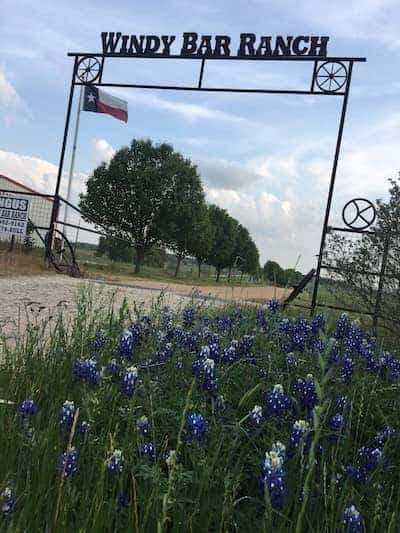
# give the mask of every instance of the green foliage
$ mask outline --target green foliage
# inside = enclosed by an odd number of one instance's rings
[[[218,407],[194,381],[192,365],[198,354],[173,339],[174,349],[166,364],[153,369],[139,368],[138,393],[129,399],[121,393],[121,379],[105,370],[117,351],[121,332],[134,321],[142,328],[142,340],[135,350],[135,366],[146,361],[159,347],[157,335],[146,334],[148,324],[140,322],[141,312],[126,306],[114,311],[102,300],[82,293],[72,323],[67,325],[61,315],[55,322],[32,324],[14,346],[3,346],[0,374],[0,494],[7,486],[12,489],[16,505],[11,513],[0,512],[0,530],[9,533],[27,531],[97,532],[108,531],[119,532],[192,531],[200,533],[233,531],[314,532],[328,533],[343,531],[343,510],[353,504],[362,514],[366,531],[396,533],[399,524],[400,470],[398,463],[398,434],[377,444],[382,454],[366,482],[358,482],[343,468],[359,461],[361,447],[369,447],[388,424],[398,428],[398,383],[369,370],[358,357],[354,375],[349,384],[340,379],[340,364],[328,364],[330,345],[319,355],[309,349],[296,353],[297,368],[288,367],[279,327],[279,316],[268,315],[268,332],[257,326],[255,308],[211,310],[195,309],[195,322],[190,328],[197,333],[205,329],[202,317],[206,314],[212,324],[223,323],[216,318],[230,317],[229,330],[220,334],[221,349],[227,348],[233,340],[255,336],[250,362],[243,356],[229,365],[217,363],[218,394],[225,398],[224,408]],[[318,402],[311,423],[309,451],[301,445],[295,450],[289,448],[289,437],[294,421],[305,418],[305,412],[289,387],[293,380],[311,374],[315,377]],[[270,500],[260,495],[261,462],[277,440],[287,445],[282,509],[272,508]],[[93,356],[93,341],[101,328],[105,329],[109,342],[97,352],[98,368],[104,368],[103,380],[97,385],[78,382],[73,373],[75,359]],[[84,420],[90,423],[90,431],[82,436],[78,430],[63,431],[59,423],[61,407],[68,398],[78,408],[77,427]],[[268,416],[265,399],[279,381],[292,402],[292,408],[279,416]],[[208,437],[202,442],[187,442],[186,415],[190,412],[200,413],[208,420]],[[78,470],[65,480],[57,469],[60,455],[70,445],[78,449]],[[336,400],[344,394],[349,398],[344,410],[342,431],[333,438],[329,420],[336,414]],[[121,473],[107,473],[106,462],[115,448],[122,450],[125,462]],[[38,414],[23,421],[18,414],[19,402],[32,398],[38,406]],[[261,405],[266,419],[260,428],[250,426],[249,413],[255,405]],[[164,325],[161,299],[149,317],[155,332]],[[140,448],[148,441],[155,443],[156,457],[154,461],[141,457]],[[143,437],[136,428],[136,421],[144,414],[151,424],[150,434]],[[128,506],[120,510],[117,498],[125,496]],[[325,341],[334,334],[334,324],[328,324]],[[174,325],[182,324],[182,315],[171,316]],[[133,364],[120,358],[122,367]]]
[[[263,276],[265,281],[274,285],[282,287],[291,287],[296,286],[300,282],[303,277],[301,273],[292,268],[287,269],[283,269],[276,261],[269,260],[264,264],[263,271]]]
[[[111,237],[106,237],[100,236],[98,248],[96,254],[97,256],[106,255],[110,260],[115,261],[119,261],[129,263],[133,262],[134,258],[134,249],[132,245],[128,242],[124,240],[118,239]]]
[[[227,267],[231,264],[236,244],[238,225],[237,221],[231,217],[229,215],[224,209],[214,205],[210,205],[209,210],[210,221],[215,230],[215,239],[208,256],[208,262],[216,268],[217,272],[217,282],[218,280],[222,269]]]
[[[136,251],[136,273],[139,269],[148,250],[162,241],[164,225],[169,221],[170,212],[166,213],[166,207],[176,184],[175,176],[185,172],[190,164],[168,144],[153,145],[152,141],[134,140],[129,147],[125,147],[116,152],[109,164],[102,163],[87,180],[87,193],[81,195],[80,206],[85,215],[94,219],[114,235],[134,243]]]
[[[209,211],[210,207],[204,203],[202,203],[196,212],[193,222],[193,230],[190,234],[188,242],[188,254],[189,254],[196,258],[198,265],[198,275],[200,278],[201,272],[201,265],[207,259],[212,248],[214,246],[216,229],[211,223]]]

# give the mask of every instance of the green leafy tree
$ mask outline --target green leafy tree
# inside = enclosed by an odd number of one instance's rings
[[[281,266],[276,262],[269,259],[264,265],[263,272],[264,276],[264,280],[269,283],[273,283],[279,286],[285,286],[285,279],[284,272]]]
[[[113,261],[119,261],[128,263],[132,263],[134,259],[134,249],[131,243],[127,241],[110,237],[100,237],[98,248],[96,255],[102,255],[106,254],[109,259]]]
[[[204,193],[199,175],[196,168],[189,159],[185,159],[178,154],[178,162],[175,173],[172,177],[173,182],[164,202],[161,210],[162,228],[162,236],[164,244],[175,253],[177,259],[175,273],[176,278],[179,272],[182,260],[190,252],[190,245],[196,237],[198,222],[197,223],[204,205]]]
[[[193,222],[193,230],[190,234],[188,245],[188,253],[196,259],[198,267],[198,277],[201,277],[201,266],[207,259],[215,241],[215,227],[211,224],[209,212],[210,207],[207,204],[203,203],[196,212]]]
[[[259,253],[257,247],[251,237],[248,230],[240,224],[238,224],[236,235],[236,240],[234,252],[231,261],[230,269],[234,266],[240,269],[242,273],[256,274],[257,270],[259,267]]]
[[[221,272],[225,268],[231,264],[234,251],[236,244],[236,237],[238,225],[237,221],[231,217],[229,215],[225,210],[214,205],[209,206],[209,212],[210,220],[215,232],[215,239],[208,256],[208,262],[216,268],[216,281],[219,281]]]
[[[109,163],[102,163],[88,179],[86,193],[81,195],[80,206],[85,216],[93,219],[113,235],[125,239],[133,244],[136,252],[135,272],[139,273],[144,257],[151,247],[161,242],[163,235],[163,226],[167,222],[165,204],[169,200],[176,182],[175,175],[187,171],[188,163],[168,144],[155,145],[149,140],[133,140],[129,147],[124,147],[117,151]]]

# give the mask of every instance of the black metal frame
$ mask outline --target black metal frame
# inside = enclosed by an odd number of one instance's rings
[[[311,305],[311,313],[315,313],[315,308],[320,305],[317,300],[322,264],[322,258],[326,240],[337,169],[348,102],[353,66],[354,62],[365,62],[366,58],[359,57],[287,56],[194,56],[147,54],[145,56],[126,54],[76,52],[68,54],[74,61],[63,136],[51,220],[51,232],[54,228],[56,223],[59,204],[61,198],[59,193],[68,135],[75,86],[86,85],[92,85],[102,87],[118,87],[157,90],[165,90],[199,92],[243,93],[252,94],[283,94],[325,96],[343,96],[343,101],[330,180],[327,202],[325,212]],[[268,89],[233,88],[223,87],[207,87],[203,85],[205,65],[207,61],[219,61],[217,60],[230,61],[260,61],[311,62],[313,66],[310,88],[309,90]],[[195,60],[200,62],[200,68],[198,82],[195,86],[116,83],[103,81],[104,66],[106,59],[142,59],[166,59]],[[337,65],[341,72],[345,71],[345,79],[335,82],[337,86],[332,86],[331,80],[335,79],[334,65]],[[90,63],[96,66],[91,79],[90,75]],[[324,89],[325,79],[329,79],[329,89]],[[330,73],[326,65],[332,65]]]

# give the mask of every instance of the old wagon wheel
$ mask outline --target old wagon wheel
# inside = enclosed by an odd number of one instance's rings
[[[91,83],[95,81],[98,77],[100,73],[101,67],[100,61],[96,57],[92,56],[85,56],[79,60],[77,67],[76,75],[81,82],[87,83]]]
[[[338,61],[327,61],[321,65],[318,69],[316,73],[315,80],[317,85],[320,90],[324,92],[333,93],[339,91],[345,84],[347,80],[347,70],[345,66],[342,62]]]
[[[45,244],[48,258],[58,272],[64,273],[74,277],[80,277],[81,275],[76,259],[74,251],[70,243],[65,234],[55,228],[53,231],[48,231],[45,238]]]

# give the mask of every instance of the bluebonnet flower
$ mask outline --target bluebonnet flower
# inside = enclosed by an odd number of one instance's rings
[[[395,357],[392,353],[385,351],[387,352],[382,352],[381,356],[379,360],[380,373],[382,377],[390,378],[395,381],[399,380],[400,374],[400,360]]]
[[[138,372],[136,367],[132,366],[124,369],[122,379],[122,391],[128,398],[132,398],[138,381]]]
[[[143,415],[136,422],[136,427],[139,432],[144,436],[149,434],[150,432],[150,424],[147,417]]]
[[[372,449],[370,448],[365,451],[366,462],[365,460],[365,467],[367,471],[371,471],[375,470],[382,455],[382,450],[378,448]]]
[[[298,350],[301,352],[305,351],[307,341],[311,333],[311,326],[307,319],[300,318],[294,322],[292,326],[291,337],[291,351]]]
[[[142,458],[147,458],[153,460],[155,457],[155,447],[153,443],[151,442],[147,442],[149,443],[144,443],[142,447],[141,448],[140,454]]]
[[[313,409],[317,403],[318,399],[314,378],[313,378],[312,374],[307,374],[306,379],[298,378],[292,385],[292,390],[298,398],[300,402],[302,407],[310,414]]]
[[[114,357],[113,359],[111,359],[107,367],[108,372],[113,376],[117,375],[119,370],[119,366],[117,361]]]
[[[332,366],[334,363],[338,362],[340,356],[339,349],[339,344],[337,340],[333,338],[329,338],[329,347],[328,366]]]
[[[60,426],[63,428],[70,430],[72,427],[75,415],[75,406],[73,401],[70,401],[66,400],[63,405],[61,412],[60,419]]]
[[[194,440],[201,441],[205,439],[207,435],[207,420],[201,415],[196,413],[192,413],[187,416],[186,426],[187,435],[186,437],[189,442]]]
[[[286,362],[288,367],[291,368],[296,368],[297,366],[297,361],[295,356],[293,352],[289,352],[286,357]]]
[[[58,470],[64,474],[62,475],[66,478],[73,474],[77,470],[78,456],[78,452],[75,448],[71,448],[71,449],[67,451],[62,453],[60,458],[60,462],[58,466]]]
[[[321,313],[317,313],[314,317],[312,323],[312,333],[315,335],[324,330],[325,328],[325,321],[324,317]]]
[[[160,346],[158,350],[154,353],[153,358],[153,362],[165,363],[170,357],[173,351],[173,346],[171,342],[165,342],[163,341]]]
[[[121,494],[120,494],[117,499],[118,509],[121,510],[127,509],[129,507],[130,503],[128,499],[125,495]]]
[[[118,352],[121,356],[131,360],[133,356],[133,353],[135,346],[139,345],[141,339],[140,330],[137,325],[133,324],[128,330],[124,330],[121,336],[119,341]]]
[[[229,348],[225,348],[223,351],[221,358],[221,362],[224,364],[229,365],[234,363],[238,358],[239,357],[238,342],[237,340],[232,340],[230,345]]]
[[[347,334],[350,327],[351,322],[347,314],[346,313],[342,313],[337,323],[336,328],[335,337],[338,339],[343,339]]]
[[[216,394],[217,388],[217,381],[215,365],[215,360],[208,358],[199,358],[193,365],[196,377],[199,384],[206,392],[212,396]]]
[[[107,333],[103,330],[101,329],[97,334],[93,343],[93,348],[96,352],[97,351],[101,350],[105,345],[107,343],[108,339]]]
[[[88,382],[93,384],[97,384],[101,378],[100,372],[97,368],[97,361],[93,356],[92,358],[84,359],[83,360],[79,359],[75,360],[73,369],[76,380],[82,382]]]
[[[343,340],[344,351],[346,356],[351,356],[354,352],[359,353],[361,349],[363,337],[362,332],[359,326],[356,322],[352,322],[348,328],[348,330]]]
[[[347,533],[361,533],[364,531],[364,527],[362,518],[360,512],[356,509],[354,505],[345,509],[343,518],[343,522],[346,532]]]
[[[272,392],[268,394],[267,399],[267,410],[268,414],[274,416],[278,416],[285,410],[289,408],[291,403],[289,398],[285,394],[282,385],[276,384],[273,388]]]
[[[348,404],[349,400],[349,398],[346,395],[338,397],[335,403],[336,411],[341,414],[343,414],[344,411]]]
[[[291,448],[293,449],[297,449],[301,442],[306,443],[307,438],[310,434],[310,424],[306,421],[302,420],[298,420],[293,424],[289,439]]]
[[[269,327],[269,323],[267,319],[263,310],[263,309],[258,308],[256,314],[256,325],[262,329],[265,334],[268,331]]]
[[[374,438],[373,441],[373,446],[379,447],[383,447],[383,446],[387,440],[393,438],[396,434],[396,430],[394,427],[390,426],[386,426],[386,427],[383,432],[378,433]]]
[[[343,422],[343,418],[342,414],[338,413],[337,413],[330,419],[329,426],[331,432],[333,432],[328,437],[332,440],[337,440],[338,436],[342,429]]]
[[[357,457],[355,465],[348,465],[345,467],[345,471],[353,476],[354,480],[358,482],[364,482],[367,480],[368,474],[374,471],[377,467],[382,456],[382,450],[378,447],[368,447],[362,446],[357,452]]]
[[[191,307],[187,307],[184,309],[183,316],[183,323],[185,327],[191,327],[194,323],[195,317],[195,313],[193,308]]]
[[[284,481],[286,474],[283,464],[284,460],[280,454],[272,450],[265,454],[265,459],[262,463],[262,469],[260,479],[260,492],[262,496],[266,487],[268,490],[271,503],[274,508],[278,509],[282,507],[282,499],[286,491]]]
[[[125,461],[121,450],[115,448],[111,455],[107,461],[107,468],[108,472],[113,473],[118,473],[122,472],[123,466]]]
[[[262,408],[260,405],[255,405],[252,410],[248,413],[248,421],[249,429],[252,430],[261,426],[264,421],[263,413]]]
[[[2,492],[0,495],[1,510],[4,514],[8,514],[12,512],[14,508],[15,505],[13,493],[11,488],[10,487],[6,487]]]
[[[271,452],[276,453],[284,462],[286,459],[286,447],[279,440],[272,445]]]
[[[263,378],[264,378],[268,377],[268,373],[269,374],[267,369],[265,368],[260,368],[259,371],[259,376]]]
[[[345,357],[341,362],[340,371],[340,377],[342,381],[346,383],[350,383],[351,380],[354,372],[355,366],[354,360],[349,357]]]
[[[279,301],[275,298],[273,298],[269,300],[267,306],[268,311],[273,314],[277,313],[279,310]]]
[[[253,347],[254,341],[254,336],[249,335],[245,335],[240,339],[238,349],[241,355],[245,356],[249,356]]]
[[[83,436],[88,432],[90,428],[90,424],[86,421],[83,421],[79,424],[78,429],[78,435],[79,433],[82,437]]]
[[[30,416],[35,416],[37,413],[37,407],[34,401],[35,400],[28,399],[27,400],[23,400],[20,404],[18,410],[19,414],[23,417]]]
[[[283,334],[288,334],[291,332],[292,326],[291,322],[288,318],[284,318],[279,320],[278,327],[279,332]]]

